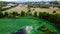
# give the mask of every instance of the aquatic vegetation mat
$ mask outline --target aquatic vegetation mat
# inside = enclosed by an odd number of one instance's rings
[[[60,34],[60,33],[59,33],[60,31],[54,26],[55,25],[45,20],[42,19],[39,19],[31,16],[27,16],[27,17],[20,17],[20,18],[2,18],[0,19],[0,34],[12,34],[14,32],[15,33],[18,32],[18,30],[26,28],[26,25],[28,27],[28,26],[31,27],[30,29],[32,30],[30,32],[26,32],[27,34],[51,34],[52,32],[53,34]],[[32,29],[31,29],[32,28]]]

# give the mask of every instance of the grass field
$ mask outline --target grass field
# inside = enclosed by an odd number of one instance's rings
[[[55,9],[56,13],[59,13],[60,15],[60,9],[55,8],[31,8],[32,13],[35,12],[35,11],[38,12],[47,12],[51,14],[52,14]],[[6,12],[10,13],[16,11],[19,13],[23,10],[23,11],[27,12],[28,10],[27,6],[28,7],[27,5],[23,5],[19,4],[18,6],[4,11],[2,12]],[[32,10],[34,9],[34,11]]]
[[[2,12],[6,12],[10,13],[16,11],[19,13],[22,11],[26,11],[25,12],[27,11],[27,6],[25,5],[21,6],[23,5],[17,5],[19,6],[6,10]]]
[[[17,32],[18,30],[27,26],[31,26],[34,27],[32,31],[35,31],[31,33],[37,34],[35,33],[38,33],[36,31],[38,26],[43,26],[43,25],[47,26],[50,30],[57,32],[59,34],[60,30],[59,32],[58,30],[54,25],[49,22],[45,20],[39,19],[31,16],[27,16],[27,17],[13,18],[1,18],[0,21],[0,34],[11,34],[13,32]],[[39,22],[40,22],[40,23],[39,24]]]
[[[31,11],[34,12],[36,11],[37,12],[46,12],[52,14],[54,10],[55,12],[56,10],[56,13],[60,14],[60,9],[55,8],[31,8]],[[32,10],[34,9],[34,11]]]

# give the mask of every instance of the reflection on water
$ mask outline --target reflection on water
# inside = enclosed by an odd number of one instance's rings
[[[33,28],[32,26],[26,26],[25,31],[26,29],[26,34],[31,34],[31,32]]]
[[[24,28],[19,30],[16,32],[11,34],[26,34],[26,32]]]
[[[31,32],[33,28],[32,26],[26,26],[26,27],[21,29],[14,33],[11,34],[31,34]]]

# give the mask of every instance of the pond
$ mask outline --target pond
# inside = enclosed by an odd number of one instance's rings
[[[45,29],[46,28],[54,32],[56,32],[57,34],[60,34],[59,32],[60,32],[54,25],[55,25],[50,23],[50,22],[47,21],[42,19],[39,19],[31,16],[21,17],[20,18],[2,18],[0,19],[0,34],[12,34],[12,33],[15,33],[18,32],[18,29],[20,31],[20,29],[24,30],[26,34],[40,34],[41,32],[42,34],[45,32],[41,31],[41,30]],[[39,27],[44,29],[43,29],[38,30]],[[45,27],[43,27],[44,25]],[[43,33],[42,33],[43,32]]]

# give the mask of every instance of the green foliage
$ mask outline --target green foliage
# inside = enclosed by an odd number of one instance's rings
[[[0,12],[0,18],[4,17],[2,12]]]
[[[58,4],[58,8],[60,8],[60,4]]]
[[[34,12],[34,17],[37,17],[37,12]]]
[[[42,18],[42,12],[39,12],[39,18]]]
[[[56,24],[60,24],[60,15],[58,14],[50,14],[49,21],[55,23]]]
[[[49,5],[47,4],[40,4],[40,8],[49,8]]]
[[[4,17],[8,17],[9,13],[8,15],[8,12],[5,12],[4,15]]]
[[[25,12],[23,11],[21,11],[21,16],[25,16]]]
[[[44,34],[58,34],[56,32],[52,31],[46,26],[41,26],[40,28],[39,26],[37,30],[40,31],[44,32]]]
[[[15,11],[11,13],[5,12],[4,13],[0,12],[0,18],[7,17],[11,18],[10,17],[12,18],[13,16],[13,18],[21,16],[20,15],[20,14],[17,14],[19,13]],[[26,13],[23,11],[21,11],[21,15],[22,16],[26,16]]]
[[[13,13],[9,13],[9,18],[16,18],[20,16],[21,15],[17,13],[19,12],[11,12]]]
[[[31,10],[28,10],[28,12],[31,12]]]
[[[44,12],[40,12],[39,14],[39,18],[43,19],[47,19],[48,20],[47,18],[49,17],[49,13]]]
[[[13,16],[17,16],[19,14],[17,12],[13,12],[12,14]]]
[[[10,8],[2,8],[4,9],[0,9],[0,11],[3,11],[8,9]]]
[[[56,11],[53,11],[53,13],[56,13]]]
[[[44,8],[49,8],[51,6],[49,4],[41,3],[38,4],[36,3],[32,4],[29,4],[28,7],[35,7],[33,8],[37,7]]]
[[[44,12],[42,13],[41,11],[39,14],[39,18],[42,19],[48,20],[49,21],[57,25],[58,26],[60,26],[60,15],[58,14],[51,14]]]
[[[19,15],[18,12],[13,12],[12,14],[13,16],[11,17],[15,17]]]

